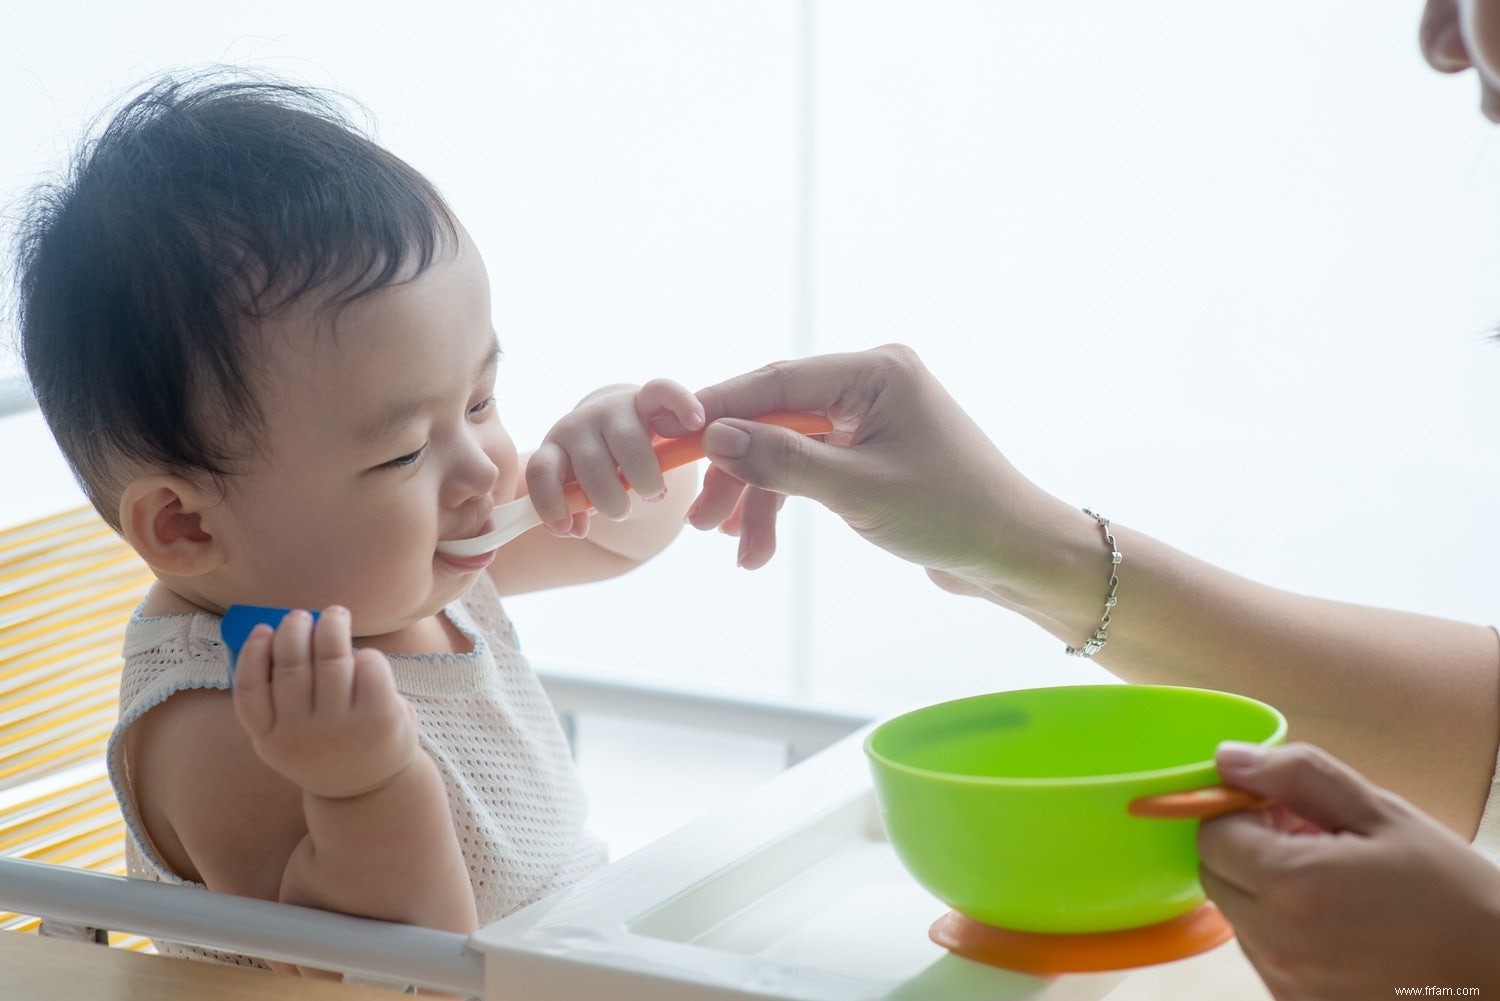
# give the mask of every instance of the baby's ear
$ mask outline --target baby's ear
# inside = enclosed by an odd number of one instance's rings
[[[183,477],[169,474],[152,474],[134,480],[125,487],[120,500],[120,523],[123,537],[155,571],[176,576],[196,576],[216,570],[223,562],[223,553],[204,521],[204,510],[217,505],[218,499]]]

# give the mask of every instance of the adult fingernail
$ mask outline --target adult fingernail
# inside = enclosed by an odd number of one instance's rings
[[[703,443],[705,453],[712,458],[738,459],[748,454],[750,444],[750,436],[739,428],[726,424],[721,421],[716,421],[708,427],[704,434]]]
[[[1223,776],[1250,774],[1258,770],[1265,759],[1266,749],[1261,745],[1237,741],[1224,741],[1218,745],[1215,757],[1215,764]]]

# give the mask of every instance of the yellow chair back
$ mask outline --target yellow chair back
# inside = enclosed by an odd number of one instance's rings
[[[106,771],[105,745],[116,720],[124,627],[152,578],[144,562],[89,508],[83,507],[0,531],[0,854],[116,874],[124,874],[124,826]],[[35,930],[38,919],[0,912],[0,929]],[[111,944],[143,949],[150,943],[137,936],[111,934]]]

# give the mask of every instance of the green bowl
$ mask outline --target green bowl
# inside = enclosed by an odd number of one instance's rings
[[[1104,685],[1043,688],[981,695],[919,709],[878,725],[864,743],[885,828],[898,857],[919,883],[954,910],[983,923],[1019,931],[1062,933],[1108,931],[1154,924],[1188,912],[1204,900],[1195,841],[1197,819],[1147,819],[1129,814],[1130,803],[1143,797],[1213,786],[1221,780],[1213,765],[1214,748],[1224,739],[1271,745],[1284,741],[1287,721],[1276,709],[1254,700],[1221,692],[1165,686]]]

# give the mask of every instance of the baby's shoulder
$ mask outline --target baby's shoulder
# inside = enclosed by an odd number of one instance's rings
[[[124,661],[121,678],[121,721],[128,726],[137,714],[160,704],[180,690],[229,689],[226,651],[219,634],[219,617],[202,612],[147,615],[138,612],[127,624],[123,648]]]
[[[123,735],[136,804],[147,834],[163,862],[181,878],[206,884],[212,889],[275,900],[286,861],[305,831],[300,790],[264,764],[235,718],[230,692],[202,688],[181,690],[141,715]]]

